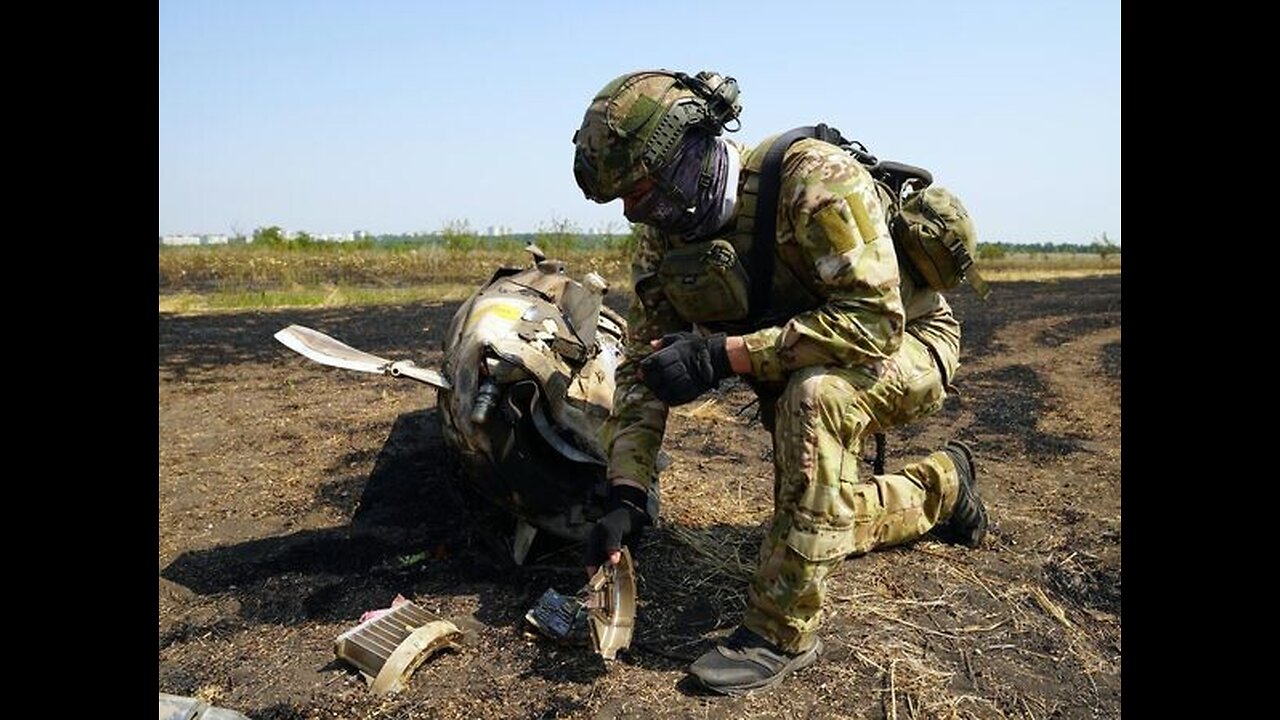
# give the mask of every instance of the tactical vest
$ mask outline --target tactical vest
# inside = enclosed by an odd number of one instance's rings
[[[783,156],[790,144],[811,137],[836,145],[859,161],[872,174],[902,271],[910,273],[917,284],[941,291],[951,289],[967,279],[981,297],[987,296],[987,286],[972,264],[977,235],[960,199],[941,187],[931,187],[932,175],[923,169],[890,161],[879,161],[858,144],[847,140],[835,129],[820,125],[800,128],[767,138],[745,155],[739,182],[739,206],[734,223],[714,239],[689,244],[673,239],[658,273],[665,295],[682,317],[718,331],[743,332],[774,325],[823,303],[823,295],[815,283],[810,263],[797,243],[777,244],[777,213]],[[752,252],[758,243],[764,252]]]
[[[825,300],[813,277],[811,264],[797,243],[776,243],[777,191],[773,192],[767,217],[758,217],[762,199],[763,168],[773,142],[779,137],[775,135],[765,140],[744,154],[738,186],[738,204],[734,221],[710,240],[689,243],[671,235],[658,274],[664,294],[682,318],[701,324],[715,331],[744,332],[779,324],[797,314],[820,306]],[[762,224],[771,236],[761,243],[765,253],[753,253]]]

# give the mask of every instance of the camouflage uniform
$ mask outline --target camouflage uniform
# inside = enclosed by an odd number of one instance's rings
[[[775,510],[751,587],[744,625],[792,653],[812,647],[821,615],[826,576],[847,556],[916,539],[949,516],[958,494],[959,473],[948,455],[939,451],[894,473],[859,479],[858,455],[865,435],[929,415],[941,407],[948,382],[959,364],[959,325],[942,295],[901,276],[885,217],[886,196],[863,166],[834,146],[814,140],[800,140],[786,152],[777,218],[776,277],[793,281],[775,283],[771,307],[803,307],[778,324],[744,334],[753,372],[748,379],[765,402],[777,400],[765,415],[774,435]],[[647,487],[656,476],[655,463],[669,411],[636,376],[639,361],[652,352],[649,342],[667,333],[690,328],[665,298],[656,273],[665,251],[680,241],[642,226],[632,270],[636,299],[631,308],[626,360],[618,370],[613,412],[604,429],[610,476]],[[768,140],[750,152],[735,144],[746,168],[758,168]],[[733,237],[736,219],[719,236]],[[739,187],[751,176],[745,169]]]

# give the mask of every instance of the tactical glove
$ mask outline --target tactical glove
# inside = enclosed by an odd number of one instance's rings
[[[606,514],[599,519],[591,530],[588,537],[584,564],[589,567],[599,566],[607,562],[609,554],[620,549],[627,538],[648,523],[649,518],[644,509],[647,504],[647,495],[644,491],[630,485],[611,485]]]
[[[716,386],[720,379],[733,375],[726,348],[726,336],[722,333],[705,338],[692,332],[681,332],[665,335],[662,339],[662,347],[640,362],[640,368],[644,382],[653,392],[656,397],[669,405],[681,405],[689,402]]]

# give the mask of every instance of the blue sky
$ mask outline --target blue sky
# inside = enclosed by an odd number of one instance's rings
[[[620,202],[599,206],[583,198],[572,179],[572,136],[593,93],[618,74],[640,69],[715,70],[738,79],[744,107],[737,139],[750,144],[789,128],[825,120],[881,157],[924,166],[964,200],[984,241],[1089,243],[1103,235],[1121,241],[1120,2],[932,2],[647,2],[470,2],[163,0],[159,6],[159,234],[248,232],[265,224],[314,233],[434,231],[452,220],[529,232],[563,218],[586,230],[625,228]]]

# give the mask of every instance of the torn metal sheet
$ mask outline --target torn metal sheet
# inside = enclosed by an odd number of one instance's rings
[[[606,660],[615,660],[617,651],[630,647],[634,626],[636,602],[635,574],[629,548],[622,547],[620,562],[616,565],[605,562],[588,583],[587,612],[592,641],[595,651]]]
[[[358,668],[376,695],[402,690],[415,670],[431,655],[445,648],[460,649],[462,632],[452,623],[439,618],[411,602],[404,602],[387,612],[372,618],[341,634],[335,641],[335,655]]]
[[[526,614],[526,620],[543,633],[554,640],[571,644],[585,644],[589,637],[593,650],[606,660],[615,660],[618,651],[629,647],[634,629],[636,598],[635,573],[629,550],[624,547],[621,551],[621,560],[616,566],[608,563],[601,567],[576,596],[563,595],[549,588]]]

